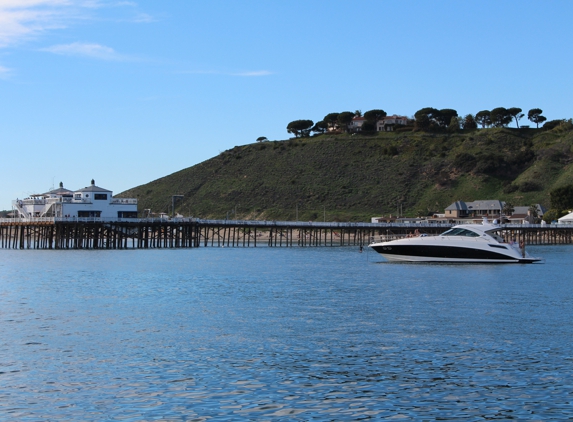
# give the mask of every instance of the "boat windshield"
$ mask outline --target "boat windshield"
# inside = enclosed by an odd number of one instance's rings
[[[443,236],[458,236],[473,237],[477,237],[481,236],[477,233],[470,230],[465,229],[461,228],[453,228],[449,230],[440,235]]]

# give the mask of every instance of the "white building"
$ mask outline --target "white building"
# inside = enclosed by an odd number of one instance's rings
[[[47,217],[70,218],[95,218],[114,219],[137,218],[137,199],[131,198],[113,198],[111,191],[96,186],[93,179],[90,186],[73,191],[64,188],[62,182],[58,188],[42,194],[36,194],[22,200],[18,199],[12,202],[15,215],[19,218],[40,218]]]
[[[400,125],[404,126],[408,125],[408,118],[405,116],[393,115],[391,116],[387,116],[377,121],[377,131],[393,131],[396,125]]]
[[[564,224],[573,224],[573,212],[570,212],[570,213],[558,219],[558,222]]]

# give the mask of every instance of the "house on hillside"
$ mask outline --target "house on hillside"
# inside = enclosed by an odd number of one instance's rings
[[[366,120],[364,117],[360,116],[355,116],[352,120],[349,125],[349,131],[352,132],[358,132],[362,130],[362,126]]]
[[[487,217],[491,219],[500,217],[503,207],[505,203],[498,200],[480,200],[471,202],[457,201],[446,208],[445,213],[446,218],[474,218]]]
[[[485,217],[489,219],[500,219],[505,202],[497,200],[479,200],[471,202],[457,201],[453,203],[445,209],[445,217],[452,219],[465,218],[470,219],[472,218],[477,219]],[[505,216],[510,223],[522,224],[527,222],[534,223],[535,219],[531,214],[528,206],[516,206],[511,216]],[[536,203],[538,217],[542,218],[546,211],[545,207]]]
[[[376,126],[378,131],[393,131],[396,125],[400,125],[405,126],[408,124],[408,118],[405,116],[391,115],[393,116],[387,116],[382,119],[378,120]]]
[[[510,223],[520,224],[531,223],[536,223],[535,218],[530,211],[530,207],[526,206],[515,206],[512,215],[507,218]],[[546,211],[545,207],[539,204],[535,204],[537,211],[537,217],[542,218]]]

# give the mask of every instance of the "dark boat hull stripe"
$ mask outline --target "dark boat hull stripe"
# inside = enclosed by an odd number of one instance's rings
[[[387,246],[377,245],[372,247],[377,252],[384,255],[397,255],[413,257],[441,258],[445,259],[470,260],[486,260],[490,261],[494,260],[510,260],[519,261],[519,258],[492,250],[486,250],[474,248],[458,247],[431,245],[395,245]]]

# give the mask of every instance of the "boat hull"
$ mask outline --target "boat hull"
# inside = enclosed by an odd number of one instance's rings
[[[487,244],[475,247],[436,245],[396,244],[392,242],[371,245],[372,249],[379,253],[385,258],[391,261],[414,262],[448,262],[452,263],[456,262],[463,263],[531,263],[540,261],[540,258],[526,257],[520,257],[517,251],[496,245]]]

